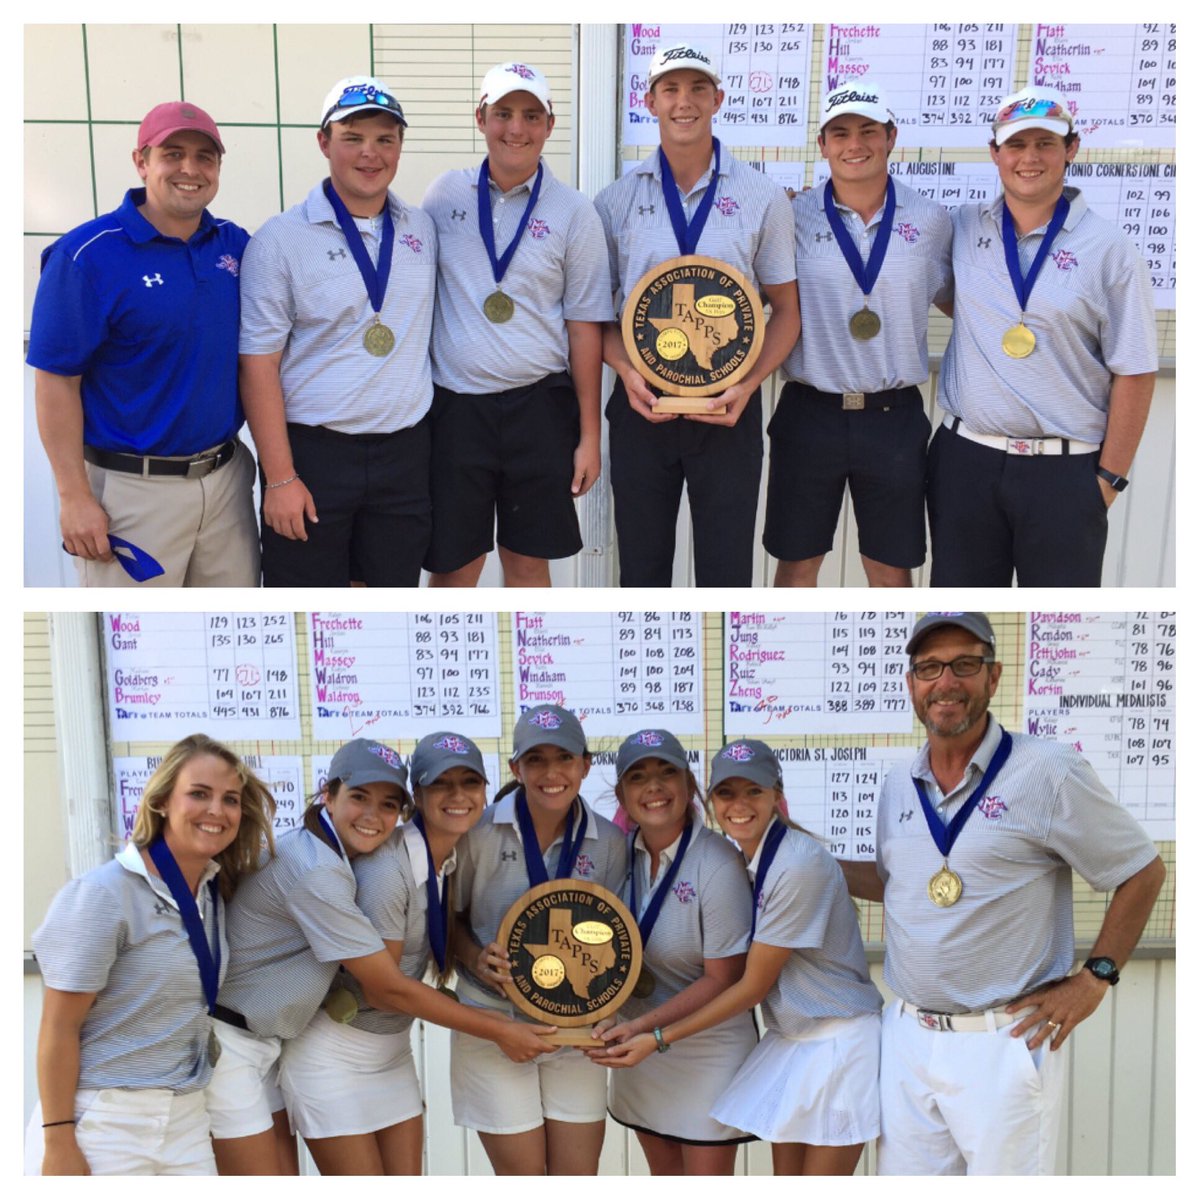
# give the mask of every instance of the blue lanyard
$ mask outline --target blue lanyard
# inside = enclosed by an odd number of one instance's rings
[[[692,837],[694,827],[690,817],[681,837],[678,852],[651,897],[644,914],[638,918],[636,892],[637,870],[633,844],[636,833],[630,833],[629,850],[630,874],[629,880],[630,911],[636,916],[643,946],[647,944],[666,898],[678,873]]]
[[[383,228],[378,265],[373,264],[364,244],[362,236],[349,212],[334,188],[331,180],[326,179],[323,185],[324,191],[332,206],[364,283],[371,306],[377,317],[382,309],[391,269],[395,231],[389,203],[386,199],[383,210]]]
[[[977,806],[979,801],[1009,757],[1013,743],[1012,735],[1002,729],[1000,741],[986,769],[982,779],[969,798],[946,826],[942,823],[928,797],[923,780],[913,777],[913,782],[919,798],[926,821],[934,841],[944,859],[948,859],[949,854],[959,835]]]
[[[787,832],[787,827],[783,822],[776,819],[766,836],[755,877],[753,889],[753,903],[750,940],[753,941],[757,922],[759,898],[763,890],[769,869]]]
[[[323,829],[329,840],[331,847],[341,858],[345,859],[345,854],[341,847],[341,843],[333,827],[327,817],[324,808],[320,808],[317,815]]]
[[[491,264],[495,283],[499,286],[515,254],[522,233],[539,198],[543,177],[543,164],[539,161],[536,179],[524,212],[513,239],[501,256],[497,258],[492,218],[488,162],[485,157],[480,167],[477,190],[478,218],[481,236]]]
[[[211,949],[206,940],[198,906],[165,840],[161,837],[148,846],[149,854],[178,907],[198,966],[208,1012],[212,1015],[216,1004],[221,961],[217,880],[213,879],[208,882],[212,904],[213,920],[213,943]]]
[[[1070,206],[1064,194],[1060,196],[1053,215],[1027,275],[1022,275],[1015,226],[1006,202],[1002,207],[1002,231],[1006,262],[1015,294],[1023,314],[1036,281],[1055,237],[1064,225]]]
[[[887,181],[885,205],[882,220],[866,263],[864,264],[856,245],[835,206],[832,180],[826,183],[823,195],[824,210],[829,224],[845,260],[864,296],[870,295],[880,273],[886,253],[892,229],[896,205],[896,195],[894,182],[889,174]]]
[[[515,805],[530,887],[536,886],[549,881],[549,875],[542,856],[523,787],[515,793]],[[568,813],[566,826],[561,844],[555,879],[565,879],[571,877],[587,826],[587,810],[577,798]],[[572,839],[575,803],[579,803],[580,819],[578,831]]]
[[[668,160],[660,145],[659,151],[664,197],[679,249],[682,255],[694,254],[713,205],[718,181],[721,154],[719,140],[713,137],[714,156],[715,154],[711,179],[690,222],[686,218],[682,201]]]
[[[438,878],[425,830],[422,814],[418,810],[411,819],[421,834],[426,854],[428,869],[426,882],[427,904],[427,926],[430,948],[440,972],[445,971],[449,909],[449,888],[443,885],[439,896]]]

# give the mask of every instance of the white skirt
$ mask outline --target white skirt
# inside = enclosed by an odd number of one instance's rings
[[[280,1084],[294,1129],[308,1139],[372,1133],[423,1114],[424,1107],[413,1059],[409,1032],[390,1034],[371,1033],[334,1021],[320,1009],[300,1036],[285,1042],[280,1062]]]
[[[830,1018],[817,1021],[811,1034],[794,1039],[769,1030],[710,1111],[715,1120],[748,1130],[767,1142],[830,1146],[858,1145],[879,1135],[879,1083],[880,1017],[874,1014],[852,1018]]]

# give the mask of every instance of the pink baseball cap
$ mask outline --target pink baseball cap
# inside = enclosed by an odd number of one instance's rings
[[[179,131],[192,130],[205,134],[215,143],[219,151],[224,155],[225,149],[214,121],[206,112],[195,105],[184,101],[172,101],[157,105],[146,114],[139,128],[137,145],[139,149],[151,146],[159,146],[171,135]]]

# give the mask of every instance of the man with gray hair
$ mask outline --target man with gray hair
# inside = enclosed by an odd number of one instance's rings
[[[917,622],[909,643],[908,693],[929,738],[910,767],[896,767],[885,782],[877,814],[875,863],[842,863],[852,895],[884,902],[885,979],[898,998],[884,1014],[881,1065],[880,1174],[1048,1174],[1054,1171],[1067,1038],[1100,1005],[1138,941],[1166,875],[1162,860],[1134,817],[1112,797],[1083,756],[1064,744],[1005,731],[987,709],[1002,676],[993,629],[984,612],[928,613]],[[1093,888],[1114,893],[1084,968],[1071,974],[1075,956],[1071,871],[1078,872]]]

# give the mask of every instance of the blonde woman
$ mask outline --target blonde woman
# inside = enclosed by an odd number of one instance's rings
[[[271,853],[274,802],[262,783],[231,750],[200,733],[175,744],[145,787],[129,843],[114,859],[65,885],[32,940],[45,985],[37,1058],[40,1101],[32,1117],[26,1141],[27,1174],[215,1174],[204,1091],[212,1070],[211,1013],[228,960],[224,907],[240,877],[255,869],[264,850]]]

